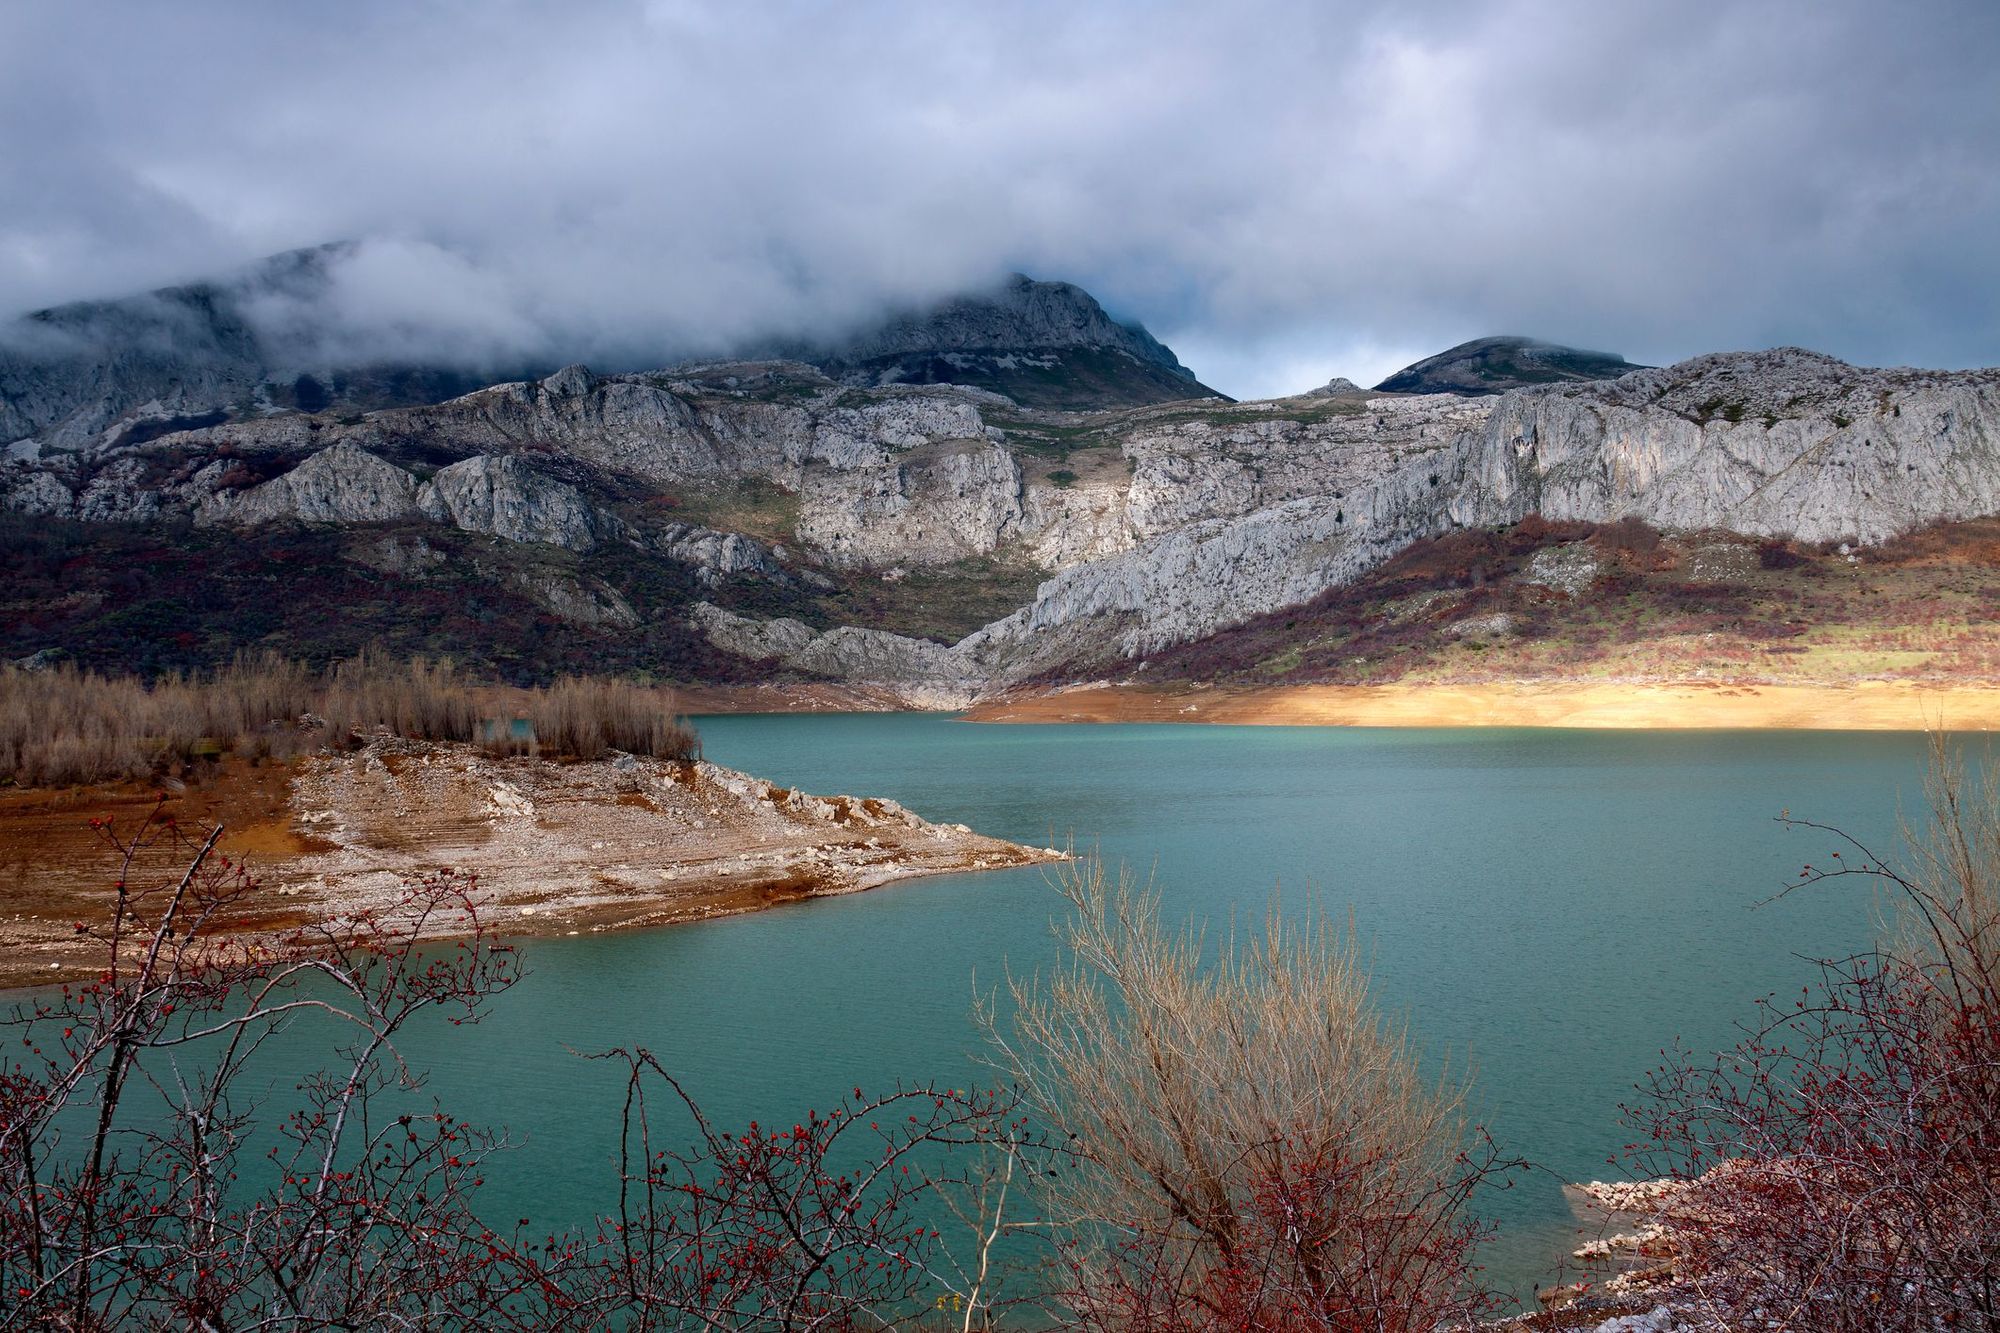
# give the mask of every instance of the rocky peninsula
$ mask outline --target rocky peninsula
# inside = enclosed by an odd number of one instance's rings
[[[505,935],[568,935],[699,920],[871,888],[915,877],[1054,862],[1062,853],[983,836],[962,825],[927,821],[890,799],[800,793],[706,761],[682,763],[629,756],[575,763],[489,756],[478,748],[381,737],[354,752],[310,755],[291,765],[229,763],[208,782],[167,792],[166,811],[185,823],[224,823],[221,852],[245,861],[260,882],[236,927],[244,935],[280,932],[308,918],[335,918],[383,908],[405,880],[443,866],[476,876],[483,921]],[[43,983],[75,977],[101,960],[101,947],[78,943],[74,923],[103,913],[119,871],[117,857],[88,831],[94,817],[130,830],[153,807],[154,792],[134,789],[90,792],[13,791],[0,798],[0,877],[12,886],[0,925],[0,987]]]

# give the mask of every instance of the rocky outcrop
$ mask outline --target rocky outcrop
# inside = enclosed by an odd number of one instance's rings
[[[557,618],[582,627],[602,629],[632,629],[640,623],[639,614],[625,598],[599,579],[582,577],[551,569],[532,568],[516,571],[509,576],[510,582]]]
[[[786,668],[856,684],[885,687],[914,705],[941,708],[961,708],[977,697],[989,681],[974,659],[959,649],[877,630],[845,626],[822,632],[790,618],[757,621],[706,603],[697,603],[690,611],[689,621],[720,649],[753,660],[771,660]]]
[[[1512,394],[1500,400],[1485,430],[1465,447],[1450,516],[1460,524],[1507,522],[1534,511],[1551,518],[1608,519],[1631,515],[1668,529],[1714,528],[1807,541],[1876,543],[1925,523],[2000,513],[2000,371],[1946,372],[1860,369],[1820,354],[1789,347],[1765,353],[1708,356],[1601,385]]]
[[[1067,570],[1041,585],[1032,604],[970,636],[961,646],[996,674],[1017,677],[1073,660],[1113,656],[1135,657],[1313,597],[1377,564],[1423,531],[1423,497],[1385,486],[1348,500],[1309,498],[1287,502],[1235,520],[1201,522],[1166,534],[1130,552]]]
[[[1025,553],[1043,569],[1058,570],[1129,549],[1136,541],[1129,511],[1131,477],[1122,467],[1109,475],[1082,478],[1061,486],[1050,484],[1023,487],[1020,525]]]
[[[410,473],[362,449],[343,443],[316,453],[285,474],[241,491],[221,491],[196,513],[198,521],[253,525],[283,519],[320,523],[354,524],[397,520],[420,515],[417,479]]]
[[[818,472],[809,479],[796,535],[808,550],[834,566],[877,568],[908,564],[935,565],[989,553],[1019,533],[1023,516],[1021,470],[1013,457],[1002,444],[981,438],[928,443],[874,466]]]
[[[1581,350],[1517,336],[1497,336],[1468,341],[1405,368],[1377,384],[1376,391],[1414,394],[1447,393],[1470,395],[1494,395],[1513,389],[1548,383],[1615,379],[1638,368],[1615,354]]]
[[[702,583],[712,587],[733,575],[758,575],[775,578],[788,577],[772,548],[747,536],[704,528],[675,524],[664,527],[656,536],[657,548],[669,556],[693,567]]]
[[[1540,549],[1533,554],[1519,580],[1525,584],[1547,588],[1573,598],[1586,594],[1605,571],[1605,562],[1594,548],[1587,542],[1570,542]]]
[[[1159,421],[1139,420],[1125,434],[1120,445],[1132,468],[1126,516],[1136,543],[1206,521],[1239,517],[1294,500],[1318,497],[1338,502],[1390,474],[1410,459],[1445,453],[1486,420],[1490,404],[1443,396],[1410,400],[1381,398],[1288,414],[1277,404],[1262,409],[1180,415]]]
[[[595,510],[576,487],[543,475],[517,458],[480,455],[441,468],[429,481],[345,441],[311,455],[293,469],[269,481],[240,490],[214,488],[201,494],[194,511],[197,522],[250,526],[285,519],[311,523],[362,524],[420,517],[512,542],[549,544],[580,553],[592,550],[602,537],[622,533],[622,523]],[[195,480],[213,485],[218,465],[210,465]],[[126,484],[116,492],[153,498],[152,494]],[[105,471],[112,472],[137,460],[120,460]],[[88,507],[89,492],[79,499],[79,508]]]
[[[541,475],[517,458],[480,455],[442,468],[417,491],[416,504],[426,516],[468,531],[482,532],[515,542],[542,542],[580,553],[596,546],[599,530],[609,526],[574,487]]]

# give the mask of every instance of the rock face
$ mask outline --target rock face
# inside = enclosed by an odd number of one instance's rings
[[[1409,415],[1397,445],[1384,430],[1371,437],[1380,451],[1347,475],[1325,472],[1331,491],[1256,508],[1236,518],[1189,520],[1126,552],[1066,570],[1041,586],[1033,603],[961,644],[995,676],[1021,675],[1093,653],[1133,657],[1305,600],[1372,567],[1416,539],[1462,527],[1510,524],[1529,515],[1602,522],[1633,516],[1666,529],[1714,529],[1816,542],[1877,542],[1925,523],[2000,513],[2000,371],[1863,370],[1798,348],[1711,356],[1602,383],[1551,385],[1481,401],[1441,395],[1370,403]],[[1232,490],[1219,466],[1207,489],[1221,505]]]
[[[426,516],[464,530],[482,532],[517,542],[543,542],[581,553],[596,545],[598,528],[606,526],[575,487],[541,476],[517,458],[481,455],[443,468],[417,492],[417,505]]]
[[[740,534],[675,524],[662,529],[656,538],[660,550],[696,569],[701,582],[713,586],[732,575],[751,574],[779,577],[787,573],[770,547]]]
[[[1499,336],[1472,340],[1405,368],[1376,385],[1377,392],[1489,395],[1544,383],[1613,379],[1639,368],[1612,354],[1580,350],[1516,336]]]
[[[554,616],[573,625],[603,629],[631,629],[640,623],[639,613],[622,595],[599,580],[581,578],[546,569],[519,570],[511,576],[512,583]]]
[[[1023,519],[1021,472],[1015,460],[1003,444],[982,438],[926,443],[874,466],[823,472],[801,512],[798,540],[833,566],[880,568],[909,564],[935,565],[989,553],[1020,533]]]
[[[1507,521],[1536,510],[1551,518],[1639,517],[1662,528],[1715,528],[1815,542],[1878,542],[1927,522],[1977,516],[2000,511],[2000,373],[1858,369],[1821,354],[1790,348],[1760,354],[1708,356],[1601,385],[1511,395],[1499,401],[1485,431],[1461,454],[1464,471],[1450,517],[1461,524]]]
[[[249,526],[285,519],[311,523],[354,524],[397,521],[418,516],[514,542],[540,542],[583,553],[597,544],[599,530],[615,531],[616,522],[596,513],[576,488],[541,475],[517,458],[480,455],[440,469],[430,481],[420,483],[414,474],[344,441],[309,456],[295,468],[267,482],[239,491],[217,490],[196,508],[196,521]]]
[[[855,684],[885,687],[922,707],[957,708],[972,702],[990,681],[972,656],[963,650],[878,630],[844,626],[821,632],[790,618],[757,621],[706,603],[696,603],[689,618],[715,645],[744,658],[773,661],[784,667],[825,676]]]
[[[306,522],[347,524],[389,521],[412,517],[420,512],[417,479],[411,474],[362,449],[343,443],[316,453],[282,476],[243,491],[219,493],[197,516],[206,521],[251,525],[289,518]]]

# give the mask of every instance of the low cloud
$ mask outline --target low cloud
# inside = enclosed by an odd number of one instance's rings
[[[1886,12],[1860,0],[1719,6],[1655,3],[1071,5],[357,3],[333,9],[188,1],[92,9],[26,0],[0,16],[0,310],[117,294],[222,271],[276,251],[341,238],[360,242],[320,304],[268,297],[256,317],[287,338],[326,350],[496,361],[576,355],[643,365],[766,337],[828,332],[1016,269],[1084,284],[1119,315],[1143,320],[1212,384],[1241,396],[1299,389],[1341,373],[1367,383],[1407,360],[1481,333],[1528,333],[1657,362],[1709,350],[1799,342],[1863,362],[1959,365],[2000,362],[2000,8],[1939,1]]]

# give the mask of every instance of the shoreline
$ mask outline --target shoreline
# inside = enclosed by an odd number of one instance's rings
[[[1491,726],[1647,730],[1818,730],[1851,731],[2000,731],[2000,682],[1865,680],[1841,684],[1726,680],[1637,680],[1581,682],[1538,679],[1488,682],[1287,685],[1092,683],[1002,693],[954,711],[898,695],[893,687],[807,683],[688,687],[680,691],[686,715],[778,715],[815,713],[956,712],[965,721],[994,724],[1205,723],[1231,725],[1455,728]]]
[[[1235,725],[1448,728],[1487,726],[1659,730],[1742,729],[1798,729],[1863,731],[2000,731],[2000,686],[1863,681],[1849,686],[1726,682],[1626,682],[1580,683],[1535,681],[1446,684],[1231,686],[1096,685],[995,698],[966,709],[964,720],[983,723],[1202,723]]]
[[[2000,687],[1908,685],[1899,681],[1863,681],[1857,685],[1749,685],[1745,683],[1532,683],[1482,685],[1294,685],[1168,689],[1109,685],[989,701],[965,712],[971,723],[1217,723],[1239,727],[1552,727],[1614,731],[1995,731],[2000,728]]]

